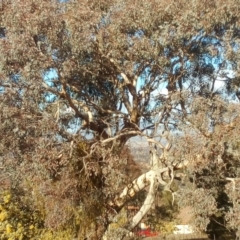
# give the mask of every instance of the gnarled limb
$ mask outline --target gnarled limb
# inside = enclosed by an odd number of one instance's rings
[[[143,174],[136,179],[130,184],[126,187],[125,187],[119,196],[113,201],[109,203],[112,206],[122,207],[126,202],[128,200],[133,197],[140,191],[153,183],[154,180],[155,182],[155,178],[157,179],[158,183],[165,185],[167,184],[166,182],[162,180],[161,174],[169,170],[167,169],[169,168],[164,168],[157,171],[153,170],[148,171],[148,172]]]
[[[140,191],[148,186],[149,188],[146,198],[143,204],[140,209],[130,221],[129,220],[127,226],[123,226],[130,232],[133,228],[137,226],[142,219],[147,213],[150,209],[154,203],[156,190],[159,185],[164,186],[164,191],[169,191],[173,193],[171,189],[171,183],[175,177],[174,172],[175,169],[180,169],[186,166],[189,162],[179,163],[175,163],[177,164],[167,162],[167,152],[170,150],[171,146],[168,142],[164,147],[160,142],[157,146],[161,148],[162,153],[159,157],[156,147],[156,141],[149,138],[148,139],[151,151],[151,170],[143,174],[137,178],[130,184],[124,188],[120,195],[108,204],[114,207],[122,208],[127,201],[133,197]],[[105,240],[109,239],[111,228],[112,223],[108,228],[104,235],[103,239]],[[173,202],[174,200],[174,194],[173,196]],[[167,181],[164,180],[167,179]]]
[[[131,220],[129,228],[132,229],[138,225],[143,217],[144,217],[149,210],[152,206],[154,202],[155,198],[155,194],[157,187],[159,183],[158,182],[158,177],[155,171],[153,171],[151,175],[149,177],[150,185],[148,193],[146,198],[142,206],[135,216]]]
[[[168,171],[169,170],[166,166],[166,168],[155,170],[151,170],[146,173],[143,174],[135,180],[125,188],[123,190],[119,197],[117,198],[112,202],[110,202],[110,205],[120,207],[122,207],[127,201],[128,200],[134,196],[141,190],[150,185],[149,190],[147,196],[142,206],[135,216],[131,219],[126,228],[130,231],[129,232],[123,231],[121,232],[124,234],[128,233],[135,227],[136,227],[149,210],[152,206],[154,202],[155,198],[155,193],[157,188],[159,184],[165,185],[169,184],[163,180],[161,176],[164,172]],[[104,240],[110,239],[109,238],[112,224],[116,224],[112,222],[109,226],[103,237]]]

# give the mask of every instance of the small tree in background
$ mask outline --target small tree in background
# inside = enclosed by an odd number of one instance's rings
[[[225,227],[225,223],[216,218],[220,210],[222,219],[226,216],[232,231],[239,236],[232,213],[236,211],[236,199],[229,191],[228,182],[235,184],[239,175],[237,168],[233,168],[238,161],[238,154],[229,152],[237,143],[236,139],[238,128],[234,121],[238,115],[238,105],[230,102],[238,100],[239,74],[238,60],[239,50],[239,13],[237,0],[217,1],[158,0],[144,1],[124,1],[120,0],[108,1],[19,1],[3,1],[0,9],[1,13],[0,23],[1,75],[0,85],[1,95],[0,130],[2,138],[0,145],[2,170],[1,175],[2,186],[13,191],[23,189],[23,196],[33,197],[33,203],[39,208],[44,204],[41,215],[46,228],[51,229],[65,227],[67,222],[75,221],[73,235],[89,239],[94,238],[92,232],[81,227],[87,212],[92,225],[88,227],[96,230],[96,226],[101,225],[103,229],[96,237],[106,239],[121,239],[139,223],[154,203],[156,190],[160,184],[164,190],[176,195],[171,186],[174,179],[179,176],[175,171],[186,167],[189,178],[193,181],[193,188],[185,189],[185,196],[196,205],[196,225],[204,230],[212,220]],[[145,138],[149,144],[151,169],[131,182],[126,175],[126,158],[121,155],[128,140],[136,136]],[[129,200],[146,187],[148,192],[139,212],[116,229],[112,226]],[[230,194],[229,198],[223,199],[224,194]],[[74,215],[79,207],[79,214]]]

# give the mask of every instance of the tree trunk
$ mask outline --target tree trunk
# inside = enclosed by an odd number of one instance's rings
[[[122,227],[122,231],[119,230],[117,234],[117,238],[115,237],[114,239],[122,239],[126,236],[130,234],[132,230],[136,227],[151,208],[154,202],[155,198],[156,191],[159,185],[160,184],[167,187],[171,184],[171,181],[168,183],[163,180],[162,176],[165,172],[169,172],[169,167],[161,167],[160,159],[155,150],[153,150],[151,156],[151,170],[143,174],[137,178],[130,184],[124,188],[120,195],[113,201],[109,203],[111,206],[121,208],[125,205],[128,200],[136,195],[140,191],[148,186],[149,188],[146,198],[141,208],[131,220],[128,220],[128,224]],[[104,240],[108,240],[112,239],[113,234],[112,223],[109,226],[102,239]],[[174,178],[171,176],[171,180]]]

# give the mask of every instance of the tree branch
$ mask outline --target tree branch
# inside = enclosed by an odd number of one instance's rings
[[[70,107],[74,110],[76,115],[87,123],[86,126],[87,127],[94,131],[98,132],[100,136],[106,139],[109,137],[107,133],[104,129],[104,128],[100,126],[100,125],[93,121],[92,113],[87,106],[86,111],[86,113],[82,113],[75,104],[79,104],[83,106],[85,106],[85,104],[84,104],[72,99],[66,91],[66,83],[62,82],[62,92],[58,92],[58,91],[53,89],[46,84],[47,83],[42,82],[43,86],[45,87],[47,91],[51,92],[56,95],[63,99],[67,100],[68,103]]]

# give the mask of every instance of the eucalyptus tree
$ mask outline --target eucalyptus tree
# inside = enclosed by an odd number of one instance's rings
[[[237,102],[239,83],[238,79],[239,65],[239,5],[237,0],[217,1],[158,0],[144,1],[105,0],[99,1],[42,1],[3,1],[1,8],[0,33],[1,65],[1,95],[3,108],[2,126],[4,125],[2,133],[8,140],[7,115],[16,110],[22,114],[11,115],[12,120],[23,118],[24,122],[13,129],[17,140],[2,143],[2,154],[6,156],[26,153],[33,161],[36,156],[41,155],[45,145],[38,152],[36,145],[40,138],[48,144],[57,141],[52,154],[58,159],[64,158],[64,162],[71,161],[72,149],[76,148],[80,137],[92,138],[94,141],[86,152],[87,156],[94,156],[94,151],[99,154],[99,148],[117,156],[130,138],[138,136],[146,139],[149,145],[151,170],[138,177],[120,192],[105,203],[110,207],[118,211],[139,191],[150,185],[146,199],[140,210],[124,227],[130,231],[137,225],[149,210],[154,201],[155,191],[160,184],[164,190],[171,191],[171,184],[176,176],[175,170],[185,168],[192,169],[191,174],[198,171],[197,163],[202,159],[220,158],[226,150],[219,150],[214,156],[208,157],[199,154],[207,149],[210,143],[217,143],[211,148],[218,149],[226,140],[214,138],[219,126],[230,124],[238,114],[238,105],[230,109],[230,100]],[[113,234],[110,226],[103,237],[107,238]],[[186,146],[184,136],[194,140],[190,145]],[[101,171],[101,163],[97,171],[92,169],[97,176]],[[30,137],[35,137],[36,143],[31,142]],[[83,163],[83,167],[87,172],[87,165]],[[212,215],[206,212],[207,217]],[[44,132],[44,137],[39,133]]]

